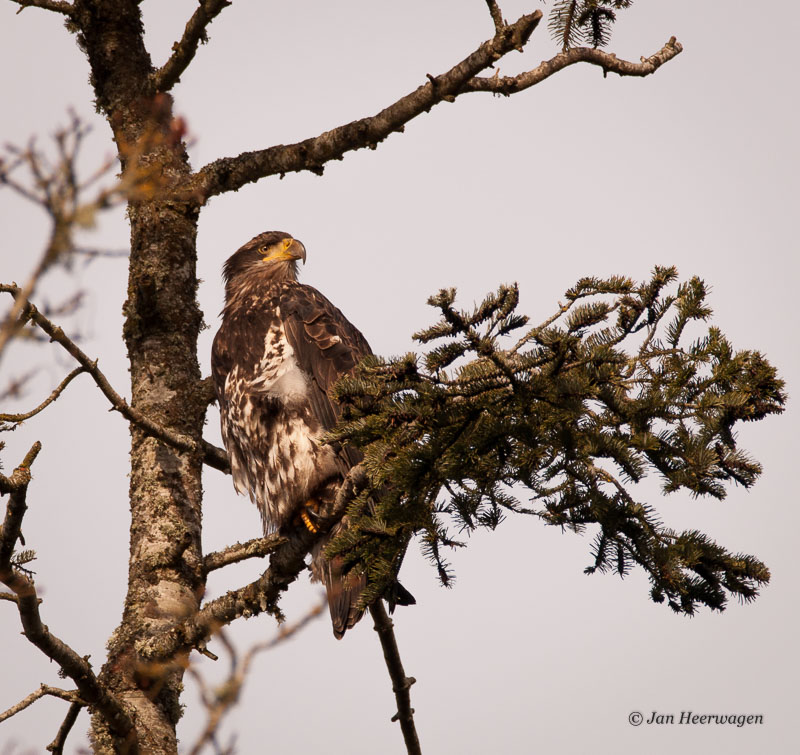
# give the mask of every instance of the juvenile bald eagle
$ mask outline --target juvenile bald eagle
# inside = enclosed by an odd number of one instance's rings
[[[314,532],[313,513],[318,504],[332,501],[348,470],[362,459],[355,449],[322,444],[320,437],[337,423],[339,408],[329,392],[339,376],[352,370],[362,357],[372,352],[364,337],[325,296],[312,287],[297,282],[297,261],[307,258],[303,244],[284,232],[264,232],[241,247],[224,265],[225,301],[221,326],[214,340],[211,359],[212,375],[219,404],[223,440],[230,459],[234,486],[240,494],[248,493],[262,515],[265,533],[284,530],[301,519]],[[312,576],[326,585],[334,634],[338,639],[362,617],[356,606],[364,582],[345,583],[337,562],[325,560],[322,551],[328,539],[337,533],[340,524],[312,551]]]

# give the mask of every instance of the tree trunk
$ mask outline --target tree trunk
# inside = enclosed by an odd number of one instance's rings
[[[196,232],[199,207],[195,203],[175,199],[190,173],[189,161],[173,120],[171,97],[153,91],[151,59],[144,47],[138,3],[131,0],[76,0],[79,40],[89,59],[97,101],[112,127],[122,166],[135,183],[128,203],[131,228],[130,268],[125,315],[124,336],[130,361],[132,406],[163,426],[200,440],[206,406],[198,385],[197,337],[203,320],[196,299]],[[92,738],[96,752],[177,753],[175,727],[180,715],[179,697],[184,669],[180,663],[148,663],[148,638],[197,610],[204,588],[201,554],[201,457],[198,453],[177,452],[132,426],[130,497],[131,518],[128,590],[122,620],[109,641],[109,653],[100,678],[128,709],[135,723],[138,742],[122,740],[98,715],[92,720]]]

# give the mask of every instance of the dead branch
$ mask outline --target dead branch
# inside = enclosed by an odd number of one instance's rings
[[[325,163],[334,159],[341,159],[346,152],[366,147],[374,148],[393,132],[402,131],[405,124],[442,101],[453,102],[467,81],[512,50],[521,50],[542,18],[541,10],[521,17],[513,24],[506,26],[462,61],[440,76],[429,76],[429,81],[372,117],[364,118],[292,145],[281,145],[231,158],[219,159],[201,169],[190,182],[190,195],[204,201],[215,195],[236,190],[247,184],[267,176],[305,170],[321,174]]]
[[[45,749],[55,755],[63,755],[66,739],[75,723],[81,710],[85,706],[79,702],[73,702],[70,706],[64,720],[61,725],[54,740]]]
[[[486,0],[487,5],[493,21],[497,33],[501,32],[505,25],[502,15],[502,12],[495,0]]]
[[[239,663],[235,649],[225,636],[224,632],[219,632],[217,636],[225,645],[231,660],[231,670],[227,679],[211,692],[196,668],[190,666],[188,671],[198,684],[203,702],[207,710],[207,721],[203,731],[190,751],[190,755],[198,755],[205,744],[213,741],[224,717],[237,703],[252,663],[258,654],[271,649],[284,642],[307,626],[310,622],[322,614],[327,602],[323,599],[302,618],[293,624],[283,624],[274,638],[266,642],[254,645]]]
[[[199,44],[207,42],[207,27],[222,10],[232,3],[228,0],[200,0],[199,5],[186,25],[182,38],[173,45],[173,53],[161,69],[153,73],[152,78],[153,86],[156,92],[167,92],[176,84],[193,59],[197,51]]]
[[[392,717],[391,721],[399,721],[408,753],[412,755],[421,755],[421,749],[413,718],[414,710],[411,706],[409,689],[416,681],[415,677],[406,677],[393,629],[393,622],[387,613],[382,601],[378,600],[369,607],[373,618],[375,630],[378,634],[398,707],[397,713]]]
[[[35,7],[63,14],[69,17],[73,16],[75,12],[74,6],[70,3],[57,0],[11,0],[21,6],[16,13],[21,13],[26,7]]]
[[[87,370],[82,366],[79,366],[69,373],[44,401],[35,408],[27,412],[19,414],[6,414],[0,413],[0,423],[7,422],[18,424],[34,416],[39,413],[58,398],[70,382],[80,374]]]
[[[490,92],[507,96],[523,90],[535,85],[561,70],[578,62],[586,62],[600,67],[606,72],[611,72],[623,76],[636,76],[643,77],[651,74],[682,51],[682,47],[673,36],[657,53],[636,63],[618,59],[616,55],[596,48],[577,47],[562,52],[531,70],[512,77],[476,77],[467,82],[463,88],[463,92]]]
[[[81,366],[90,375],[116,411],[145,432],[179,450],[202,453],[205,463],[226,473],[230,471],[227,455],[223,450],[205,441],[198,442],[188,437],[160,425],[129,405],[114,389],[97,365],[97,360],[92,360],[66,335],[61,327],[57,326],[40,312],[31,302],[26,302],[20,318],[26,321],[31,321],[47,334],[51,340],[60,344]],[[21,294],[21,289],[13,284],[0,284],[0,292],[6,292],[16,297]]]
[[[338,492],[332,509],[320,522],[316,533],[311,533],[304,527],[297,527],[286,540],[272,551],[269,568],[256,580],[207,603],[181,626],[151,638],[147,646],[140,650],[150,660],[173,658],[180,652],[193,648],[203,648],[207,639],[226,625],[243,616],[251,616],[266,612],[279,619],[283,619],[278,603],[280,596],[306,567],[305,558],[314,546],[341,518],[349,505],[366,483],[366,475],[361,463],[350,470]]]
[[[451,102],[464,93],[483,91],[509,95],[528,88],[567,66],[585,61],[622,76],[646,76],[680,53],[683,48],[673,38],[658,52],[638,64],[619,59],[613,54],[590,48],[576,48],[565,52],[516,77],[493,78],[477,77],[479,73],[513,50],[522,50],[543,16],[540,11],[523,16],[513,24],[504,24],[498,3],[486,0],[497,30],[494,36],[461,62],[440,76],[428,76],[429,81],[373,116],[357,120],[295,144],[274,146],[266,149],[217,160],[205,166],[191,178],[187,193],[193,200],[203,202],[218,194],[237,190],[246,184],[268,176],[307,170],[321,175],[327,162],[340,159],[348,152],[366,147],[375,148],[392,133],[403,131],[406,123],[443,101]]]
[[[80,705],[84,704],[76,691],[69,691],[41,684],[38,689],[4,712],[0,713],[0,723],[25,709],[31,705],[37,700],[45,696],[54,696]]]
[[[87,660],[53,634],[42,621],[39,611],[39,599],[32,579],[13,566],[12,558],[17,541],[21,540],[22,520],[27,509],[26,500],[27,490],[31,477],[30,467],[41,449],[41,444],[37,441],[31,448],[20,465],[15,469],[10,477],[0,474],[0,494],[10,494],[5,516],[0,533],[0,580],[18,597],[16,602],[24,634],[29,641],[59,665],[64,674],[72,679],[76,685],[81,700],[90,705],[103,716],[114,733],[131,743],[131,752],[136,752],[136,732],[132,720],[116,698],[100,683]]]
[[[231,564],[252,558],[261,558],[271,553],[278,547],[286,542],[288,539],[276,533],[265,537],[252,539],[244,543],[237,543],[220,551],[207,554],[203,561],[203,567],[206,574]]]
[[[33,271],[0,326],[0,355],[10,340],[24,323],[21,317],[25,304],[33,293],[40,278],[55,264],[69,258],[74,246],[73,237],[76,229],[90,227],[94,222],[97,212],[122,201],[132,180],[130,176],[108,188],[99,190],[89,201],[84,199],[85,190],[114,170],[115,161],[107,160],[86,182],[80,182],[77,177],[76,165],[83,142],[90,130],[74,113],[69,124],[54,135],[56,158],[52,163],[43,151],[37,149],[33,139],[25,149],[12,146],[6,147],[11,161],[0,160],[0,186],[5,186],[42,208],[50,218],[50,233],[48,241]],[[28,168],[32,188],[15,178],[15,172],[21,168]]]

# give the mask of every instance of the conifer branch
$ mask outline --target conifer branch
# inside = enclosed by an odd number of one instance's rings
[[[650,506],[638,502],[623,479],[634,484],[653,471],[662,478],[665,492],[684,489],[696,496],[725,497],[730,482],[748,487],[759,477],[761,466],[738,448],[733,426],[782,412],[787,395],[774,367],[758,352],[734,350],[716,326],[709,327],[705,337],[688,344],[682,341],[688,323],[709,319],[705,285],[697,277],[676,286],[675,268],[656,267],[650,280],[637,285],[627,278],[583,279],[567,292],[556,313],[505,349],[504,340],[528,321],[515,313],[519,295],[515,286],[503,286],[470,313],[455,308],[455,290],[445,289],[428,301],[442,313],[439,322],[415,335],[420,342],[436,344],[421,358],[413,354],[391,360],[366,358],[355,375],[341,379],[336,389],[344,421],[327,437],[362,448],[369,483],[360,496],[377,500],[374,508],[349,511],[349,526],[325,550],[360,566],[371,576],[370,594],[380,595],[412,536],[420,535],[423,549],[446,585],[452,578],[439,548],[457,546],[447,535],[441,517],[450,516],[460,528],[498,527],[507,512],[535,513],[545,522],[579,532],[594,524],[600,528],[592,571],[612,569],[622,574],[635,562],[650,576],[653,599],[689,615],[701,604],[720,611],[731,594],[747,602],[769,578],[768,568],[752,556],[729,553],[698,531],[674,532],[661,524]],[[519,483],[527,488],[540,510],[525,508],[511,491]],[[622,347],[635,338],[630,354]]]
[[[104,374],[97,366],[97,360],[91,360],[64,332],[62,328],[56,325],[41,313],[30,301],[24,305],[21,320],[31,321],[49,336],[51,341],[58,343],[81,365],[81,369],[91,375],[96,384],[109,401],[114,409],[129,421],[147,433],[167,444],[181,451],[201,453],[206,464],[226,473],[231,472],[226,452],[204,440],[198,442],[188,437],[164,427],[155,422],[133,407],[113,388]],[[0,284],[0,292],[6,292],[16,297],[21,294],[21,289],[13,284]]]
[[[374,628],[380,640],[386,664],[392,683],[392,687],[398,706],[397,713],[392,717],[391,721],[399,721],[403,735],[408,755],[421,755],[421,748],[414,720],[414,710],[411,706],[410,695],[410,688],[416,681],[415,677],[406,677],[393,628],[393,623],[380,599],[370,605],[370,611],[373,618]]]
[[[173,45],[173,53],[164,65],[152,75],[153,87],[156,92],[168,92],[179,80],[192,61],[200,44],[208,42],[207,33],[207,28],[210,24],[223,9],[231,4],[230,0],[199,0],[198,7],[187,23],[182,38]]]

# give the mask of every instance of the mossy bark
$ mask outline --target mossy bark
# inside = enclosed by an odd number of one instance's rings
[[[191,171],[181,137],[175,138],[171,97],[153,90],[153,67],[143,42],[139,4],[131,0],[77,0],[73,28],[89,60],[98,107],[111,125],[123,169],[143,178],[134,188],[128,204],[131,233],[130,262],[124,333],[130,364],[132,405],[154,421],[197,440],[201,438],[205,407],[197,358],[197,337],[203,320],[196,300],[196,235],[199,207],[181,191]],[[136,724],[136,738],[123,739],[97,714],[92,719],[92,736],[95,752],[177,753],[175,726],[179,718],[183,669],[180,663],[149,663],[142,649],[153,632],[167,629],[197,610],[204,588],[201,551],[201,454],[174,450],[132,426],[130,493],[131,527],[128,589],[121,622],[109,641],[107,660],[100,679],[125,706]]]

